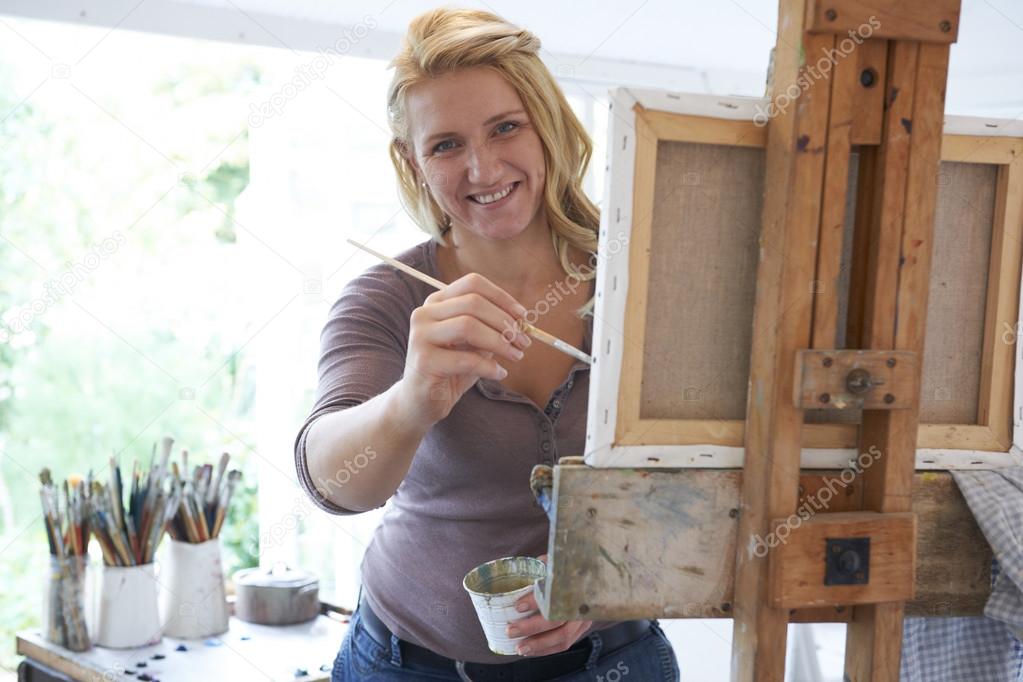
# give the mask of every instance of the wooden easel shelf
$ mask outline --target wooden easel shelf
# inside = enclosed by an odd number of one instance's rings
[[[558,524],[552,529],[550,575],[547,586],[550,618],[607,620],[659,616],[667,618],[727,618],[732,616],[742,471],[731,469],[602,469],[585,466],[581,458],[565,457],[554,469],[553,499]],[[992,552],[949,472],[920,472],[914,478],[912,510],[917,516],[916,596],[905,605],[907,615],[946,616],[980,615],[989,594]],[[827,503],[829,513],[857,510],[861,504],[861,477],[844,486],[839,471],[804,471],[800,477],[800,504]],[[840,607],[792,610],[790,622],[849,621],[851,608]]]

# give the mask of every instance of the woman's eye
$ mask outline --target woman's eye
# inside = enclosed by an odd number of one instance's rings
[[[498,132],[509,132],[514,129],[518,127],[518,124],[514,122],[509,121],[500,124],[497,128]]]
[[[454,144],[452,140],[444,140],[436,145],[433,150],[436,152],[442,152],[450,150],[452,147],[446,145],[452,145]]]

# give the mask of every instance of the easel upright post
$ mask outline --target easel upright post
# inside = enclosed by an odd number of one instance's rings
[[[746,422],[744,467],[735,586],[732,677],[739,682],[784,679],[788,610],[768,604],[768,556],[757,551],[769,537],[771,520],[791,515],[796,509],[804,412],[792,401],[795,352],[810,345],[812,322],[812,287],[815,276],[830,93],[829,81],[813,83],[804,90],[799,86],[800,69],[807,55],[834,46],[834,35],[810,36],[804,32],[805,0],[781,0],[779,11],[779,26],[771,96],[775,114],[768,123],[766,178],[756,291],[749,395]],[[799,93],[785,109],[774,95],[792,89]]]
[[[870,269],[874,276],[868,283],[865,347],[907,350],[922,358],[928,298],[945,89],[949,51],[948,44],[891,42],[889,57],[894,69],[912,68],[903,81],[900,73],[891,73],[886,94],[888,103],[878,164],[889,165],[879,176],[892,184],[874,186],[875,196],[880,196],[877,241],[895,255],[883,273],[880,267]],[[913,409],[864,412],[859,441],[859,452],[880,452],[874,464],[864,470],[863,509],[885,513],[910,511],[920,402],[918,389]],[[902,603],[857,605],[848,629],[846,649],[846,678],[852,682],[898,680],[904,611]],[[892,99],[900,84],[909,102],[909,117],[902,116]],[[885,195],[905,192],[898,213],[884,202]],[[890,157],[891,147],[900,148],[895,163]],[[923,363],[916,363],[918,377]],[[894,279],[895,286],[884,285]]]

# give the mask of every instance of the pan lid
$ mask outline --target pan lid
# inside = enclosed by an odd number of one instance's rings
[[[293,589],[318,584],[318,578],[312,573],[299,569],[292,568],[283,562],[279,562],[268,568],[252,568],[239,570],[233,575],[236,586],[272,587]]]

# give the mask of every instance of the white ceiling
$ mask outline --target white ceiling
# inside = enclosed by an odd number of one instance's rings
[[[451,5],[489,9],[531,30],[541,38],[548,64],[560,70],[560,76],[614,84],[652,86],[718,94],[762,95],[769,51],[775,42],[777,0],[592,0],[584,5],[556,0],[469,0]],[[428,0],[142,0],[49,0],[0,0],[0,13],[266,45],[311,51],[334,43],[344,28],[360,24],[375,26],[352,54],[382,58],[392,55],[409,21],[420,13],[444,3]],[[1023,3],[1019,0],[963,0],[959,38],[952,50],[947,110],[957,112],[1014,118],[1023,113]]]
[[[585,4],[563,1],[494,0],[447,3],[425,0],[370,0],[342,2],[327,0],[188,0],[195,4],[248,11],[325,23],[356,24],[368,15],[374,17],[384,31],[402,34],[411,18],[440,5],[487,9],[535,32],[551,52],[617,59],[702,67],[740,69],[755,68],[750,56],[760,54],[764,59],[775,41],[778,0],[665,0],[591,1]],[[959,44],[964,67],[1023,68],[1023,4],[1017,0],[963,0]]]
[[[344,3],[316,0],[285,2],[274,0],[190,0],[205,5],[227,7],[233,4],[244,9],[273,14],[285,7],[291,16],[319,22],[355,24],[367,15],[373,16],[385,31],[402,34],[411,19],[423,12],[441,5],[478,8],[494,12],[538,35],[546,49],[556,53],[624,60],[704,67],[760,70],[749,59],[749,54],[759,54],[763,62],[774,43],[777,13],[777,0],[742,0],[741,5],[724,0],[719,2],[666,0],[593,1],[585,3],[551,1],[496,0],[447,3],[425,0],[377,0]]]

